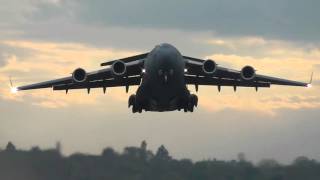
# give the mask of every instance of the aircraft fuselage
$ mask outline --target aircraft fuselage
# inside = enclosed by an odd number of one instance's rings
[[[183,105],[187,102],[190,95],[189,91],[187,89],[186,84],[184,80],[184,75],[185,63],[180,52],[176,48],[171,45],[167,44],[162,44],[155,47],[149,54],[145,61],[144,66],[145,72],[142,78],[142,82],[140,86],[137,91],[136,98],[139,103],[142,104],[143,108],[148,111],[171,111],[179,109],[183,109]]]

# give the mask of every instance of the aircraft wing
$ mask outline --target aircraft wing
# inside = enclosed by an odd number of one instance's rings
[[[116,60],[104,62],[105,63],[101,63],[101,66],[105,66],[112,65],[112,63],[114,63],[116,61],[122,61],[126,63],[132,62],[134,61],[141,60],[145,59],[148,55],[150,53],[145,53],[137,55],[124,58]]]
[[[48,81],[33,84],[22,86],[16,88],[17,91],[36,89],[48,88],[52,88],[54,90],[84,89],[97,88],[101,87],[104,88],[104,92],[106,87],[129,86],[135,85],[139,85],[141,80],[142,71],[143,63],[143,59],[127,62],[120,61],[125,64],[126,70],[125,74],[118,76],[113,73],[112,65],[115,61],[107,67],[103,69],[96,71],[89,72],[85,72],[86,76],[85,80],[82,82],[75,82],[73,75],[66,77]]]
[[[311,82],[309,83],[295,81],[274,77],[264,75],[256,74],[255,75],[255,70],[251,69],[254,71],[254,76],[249,79],[244,79],[243,76],[242,71],[227,68],[216,65],[215,71],[211,74],[207,74],[203,71],[203,67],[205,60],[189,57],[187,56],[183,56],[186,63],[187,71],[185,74],[186,84],[205,85],[226,86],[231,86],[238,87],[236,86],[250,87],[269,87],[272,85],[300,86],[304,87],[308,87]],[[246,66],[250,68],[250,66]]]

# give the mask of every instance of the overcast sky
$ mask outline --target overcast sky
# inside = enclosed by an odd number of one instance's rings
[[[154,150],[163,143],[174,156],[180,158],[190,158],[197,160],[212,158],[225,159],[234,159],[239,152],[244,152],[249,159],[255,161],[265,158],[274,158],[285,163],[291,162],[296,156],[303,155],[320,160],[320,145],[318,141],[320,134],[320,100],[319,89],[320,59],[320,10],[320,0],[271,0],[267,1],[247,0],[205,0],[197,1],[189,0],[181,1],[119,0],[115,1],[93,0],[14,0],[8,1],[0,0],[0,147],[4,147],[9,140],[21,148],[27,149],[35,145],[45,148],[53,146],[57,140],[63,143],[63,153],[70,154],[77,151],[98,154],[107,145],[119,150],[128,145],[139,145],[142,140],[147,140],[150,149]],[[194,113],[173,112],[132,114],[126,105],[129,95],[135,93],[136,87],[131,88],[127,95],[124,88],[108,89],[104,96],[101,89],[93,90],[89,96],[85,91],[72,91],[66,96],[64,92],[53,92],[49,89],[23,92],[14,95],[10,93],[8,80],[11,75],[15,85],[21,85],[60,77],[68,75],[77,67],[82,67],[88,70],[98,69],[101,62],[149,51],[157,44],[167,42],[176,46],[184,55],[215,59],[220,65],[239,69],[246,65],[253,65],[260,73],[302,81],[308,81],[313,70],[315,74],[313,89],[280,87],[274,86],[270,89],[261,89],[257,94],[253,88],[240,88],[236,94],[231,88],[223,88],[219,94],[216,87],[201,87],[198,94],[200,106]],[[190,90],[194,93],[194,87],[190,86]]]

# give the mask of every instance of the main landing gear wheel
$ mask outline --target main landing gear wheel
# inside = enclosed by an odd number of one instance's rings
[[[198,97],[196,95],[192,94],[191,94],[188,99],[188,101],[185,107],[184,108],[184,112],[192,112],[194,111],[194,107],[197,107],[198,103]]]
[[[138,112],[141,113],[142,111],[142,106],[138,103],[136,99],[136,95],[132,95],[129,97],[128,104],[129,109],[132,105],[132,112],[134,113]]]
[[[195,107],[199,106],[198,105],[198,97],[196,95],[192,94],[191,94],[189,98],[189,102],[191,102],[191,104]]]

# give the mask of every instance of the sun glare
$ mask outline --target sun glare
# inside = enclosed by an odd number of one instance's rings
[[[18,89],[15,87],[11,87],[11,93],[15,94],[16,93],[18,92]]]

